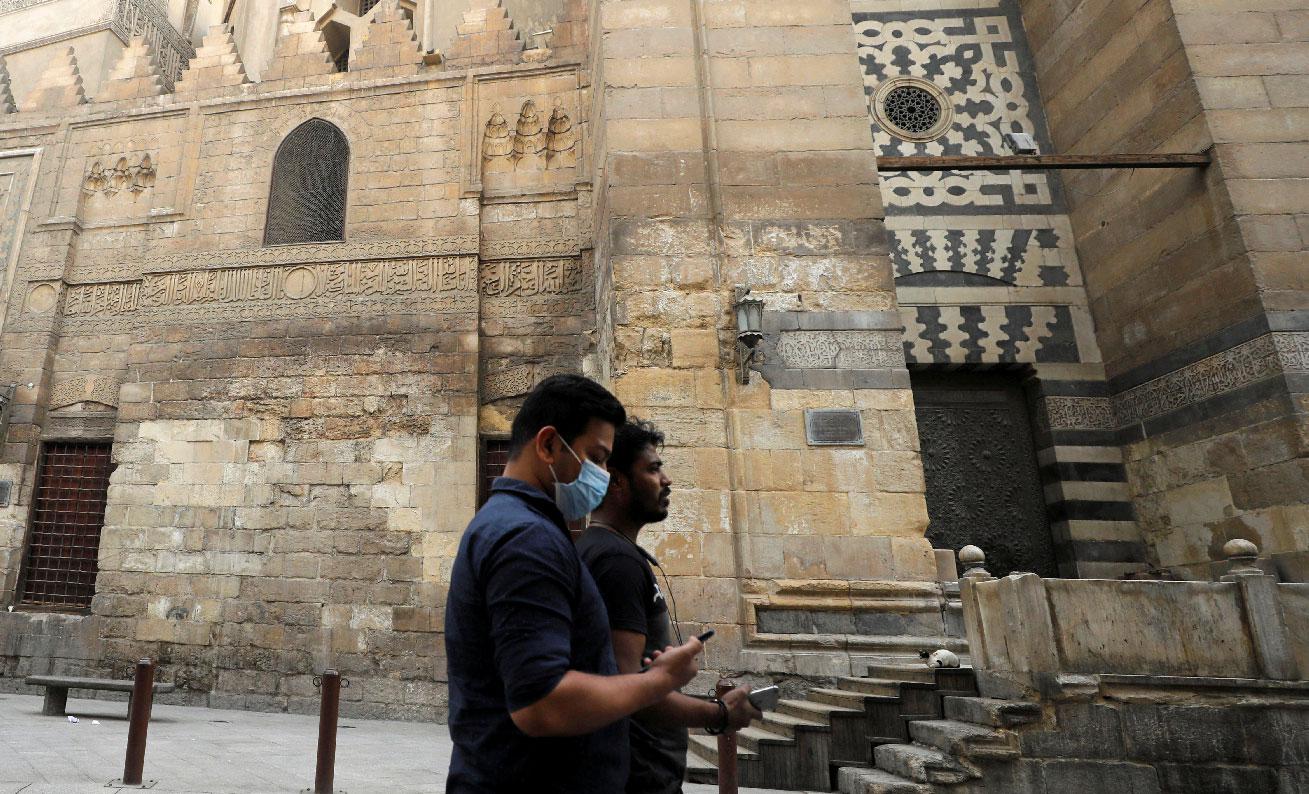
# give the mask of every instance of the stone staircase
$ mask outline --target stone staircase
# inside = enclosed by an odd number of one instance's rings
[[[1013,761],[1020,756],[1019,737],[1011,728],[1041,720],[1041,709],[1037,703],[991,699],[973,696],[945,696],[942,701],[943,713],[940,719],[911,720],[908,726],[909,742],[879,744],[874,751],[874,766],[870,768],[849,766],[839,770],[838,785],[842,794],[937,794],[944,791],[970,792],[974,787],[966,784],[977,780],[979,789],[990,790],[980,785],[983,767],[992,763]]]
[[[870,769],[886,756],[890,773],[909,772],[909,776],[946,775],[947,764],[938,774],[929,747],[913,731],[925,731],[924,736],[936,737],[931,728],[920,728],[921,723],[949,723],[944,710],[946,700],[975,699],[976,687],[971,668],[931,669],[918,661],[906,664],[880,664],[869,666],[866,676],[839,678],[835,687],[809,689],[803,699],[784,700],[755,725],[738,733],[738,767],[741,786],[829,792],[837,787],[838,769],[849,767]],[[715,782],[717,777],[717,737],[692,734],[688,762],[688,778],[695,782]],[[887,746],[915,748],[896,754],[881,750]],[[979,747],[987,743],[979,736],[975,741]],[[934,729],[949,733],[949,727]]]

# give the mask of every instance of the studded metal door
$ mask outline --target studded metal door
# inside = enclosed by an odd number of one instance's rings
[[[912,385],[926,481],[926,496],[930,522],[927,536],[934,547],[956,550],[969,543],[981,547],[986,554],[988,570],[996,577],[1020,570],[1056,577],[1057,569],[1026,404],[1022,391],[1014,381],[1002,377],[954,373],[946,375],[915,374]]]

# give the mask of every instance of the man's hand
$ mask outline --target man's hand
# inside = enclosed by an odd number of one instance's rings
[[[737,731],[749,726],[753,720],[762,718],[762,713],[750,703],[748,696],[751,691],[751,686],[743,684],[734,688],[720,699],[727,708],[729,730]]]
[[[703,650],[703,645],[697,638],[692,638],[681,646],[669,646],[661,652],[656,652],[650,662],[647,674],[666,676],[671,684],[670,691],[679,689],[694,679],[699,669],[696,658]]]

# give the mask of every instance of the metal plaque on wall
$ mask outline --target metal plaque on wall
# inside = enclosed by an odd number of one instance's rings
[[[864,446],[864,441],[860,411],[847,409],[806,409],[805,414],[806,435],[808,444],[812,446],[836,445],[843,446]]]

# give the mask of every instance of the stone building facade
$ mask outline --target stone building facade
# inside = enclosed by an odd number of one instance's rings
[[[333,665],[357,681],[347,693],[356,712],[439,718],[445,698],[440,628],[449,563],[523,394],[549,373],[578,370],[597,378],[668,434],[674,513],[646,539],[673,581],[683,622],[716,627],[709,666],[777,675],[837,676],[861,662],[963,643],[939,550],[980,542],[1000,569],[1108,579],[1156,568],[1204,579],[1215,548],[1237,535],[1257,541],[1288,581],[1306,576],[1300,385],[1308,368],[1299,269],[1309,234],[1303,180],[1305,14],[1196,0],[1054,3],[1043,0],[602,0],[106,1],[101,15],[71,18],[62,0],[0,0],[0,176],[0,380],[8,392],[0,491],[0,634],[0,673],[114,671],[150,654],[191,702],[293,710],[314,708],[313,672]],[[1043,153],[1215,152],[1208,169],[878,173],[879,157],[1005,154],[1004,133],[1029,133]],[[742,384],[733,307],[740,286],[764,301],[763,340]]]

